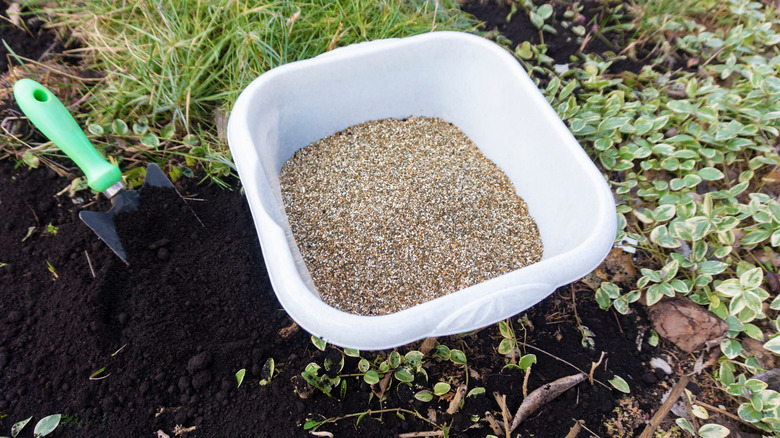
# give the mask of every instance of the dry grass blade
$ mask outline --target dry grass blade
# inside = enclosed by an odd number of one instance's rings
[[[510,433],[514,431],[521,422],[530,416],[534,411],[557,397],[570,388],[582,382],[587,378],[587,374],[580,373],[558,379],[535,390],[526,397],[517,411],[509,429]]]
[[[461,403],[466,394],[468,389],[467,385],[464,384],[458,387],[456,391],[455,395],[450,402],[449,406],[446,412],[450,415],[453,415],[459,411]]]
[[[683,375],[673,388],[664,404],[658,410],[640,436],[640,438],[649,438],[653,436],[655,431],[684,391],[689,381],[688,375]]]
[[[407,438],[430,437],[436,437],[445,436],[444,432],[440,430],[435,431],[431,431],[415,432],[403,433],[398,435],[399,438]]]
[[[497,436],[503,436],[504,432],[499,422],[495,418],[491,412],[487,411],[485,414],[485,419],[490,426],[493,432]]]
[[[577,420],[565,437],[566,438],[576,438],[579,434],[582,429],[582,424],[585,422],[582,420]]]

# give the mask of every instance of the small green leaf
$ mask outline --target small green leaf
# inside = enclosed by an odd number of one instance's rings
[[[511,352],[513,348],[513,344],[512,340],[504,338],[500,343],[498,347],[498,353],[502,355],[506,355],[510,353]]]
[[[407,383],[414,381],[414,377],[408,369],[404,368],[399,368],[399,369],[395,371],[394,376],[396,379],[402,382]]]
[[[773,230],[764,228],[759,228],[748,233],[743,237],[740,243],[745,246],[752,246],[762,242],[769,238]]]
[[[747,289],[753,289],[759,287],[763,281],[763,272],[761,268],[754,268],[745,272],[740,276],[739,281],[742,286]]]
[[[511,329],[506,321],[507,320],[503,320],[498,323],[499,330],[501,334],[504,338],[514,338],[514,333],[512,329]]]
[[[124,136],[128,134],[129,132],[129,128],[128,126],[123,120],[119,119],[115,119],[112,123],[112,131],[117,135]]]
[[[719,180],[724,178],[724,174],[719,170],[713,167],[706,167],[698,170],[698,175],[703,179],[708,181],[712,181]]]
[[[438,357],[444,360],[450,360],[451,354],[451,350],[445,345],[438,345],[434,354],[435,357]]]
[[[680,428],[693,435],[695,435],[695,430],[688,420],[684,418],[677,418],[675,421],[676,423]]]
[[[553,12],[553,8],[552,5],[548,4],[544,4],[538,7],[537,11],[538,15],[544,20],[550,18]]]
[[[35,169],[39,167],[40,165],[40,161],[38,157],[31,151],[25,151],[23,155],[22,156],[22,161],[31,168]]]
[[[763,345],[764,348],[774,353],[779,354],[780,354],[780,336],[775,336]]]
[[[358,363],[358,368],[361,373],[365,373],[370,369],[370,365],[369,361],[364,358],[361,358]]]
[[[539,15],[535,12],[531,11],[529,15],[530,20],[534,26],[538,29],[542,27],[544,24],[544,19]]]
[[[422,363],[423,355],[420,351],[412,350],[405,354],[404,359],[404,363],[415,369],[419,367]]]
[[[646,302],[647,306],[651,306],[655,304],[661,300],[664,295],[662,286],[660,284],[656,284],[649,287],[646,293]]]
[[[390,367],[394,369],[400,366],[401,362],[401,358],[400,354],[396,351],[392,351],[388,359],[388,364],[389,362]]]
[[[418,400],[424,402],[430,402],[433,398],[433,394],[428,390],[423,390],[418,392],[413,396]]]
[[[721,350],[727,358],[732,359],[736,358],[742,351],[741,343],[735,339],[724,339],[720,345]]]
[[[452,350],[451,351],[451,360],[453,363],[460,364],[466,364],[467,360],[465,354],[460,350],[454,349]]]
[[[237,387],[240,387],[243,381],[246,371],[245,369],[242,369],[237,372],[236,372],[235,376],[237,381]]]
[[[48,435],[54,431],[58,426],[60,422],[61,418],[61,414],[56,414],[54,415],[50,415],[40,420],[36,425],[33,432],[35,438],[42,437]]]
[[[447,383],[443,382],[439,382],[434,385],[433,391],[435,395],[440,396],[445,394],[449,392],[451,388],[451,385]]]
[[[675,216],[676,212],[676,205],[661,205],[653,211],[653,216],[655,221],[658,222],[667,221],[671,219]]]
[[[87,129],[91,134],[99,136],[104,134],[104,130],[103,127],[97,124],[90,124]]]
[[[630,122],[630,119],[627,117],[611,117],[613,118],[608,118],[602,121],[598,126],[598,131],[609,131],[620,128]]]
[[[344,349],[344,354],[350,357],[360,357],[360,351],[355,349],[347,348]]]
[[[321,351],[324,351],[327,345],[325,341],[321,338],[320,338],[313,335],[311,337],[311,341],[314,345],[315,347]]]
[[[692,404],[691,407],[692,412],[695,417],[705,420],[709,418],[709,415],[706,409],[701,406],[696,404]]]
[[[624,379],[617,375],[615,375],[614,378],[608,381],[613,387],[622,392],[627,394],[630,393],[630,388],[626,381]]]
[[[314,430],[319,426],[325,422],[323,421],[318,421],[313,419],[307,418],[303,426],[304,430]]]
[[[140,138],[141,145],[142,144],[149,147],[156,148],[159,146],[159,138],[154,134],[150,132],[149,132],[145,134]]]
[[[523,59],[530,59],[534,56],[532,51],[530,41],[525,41],[521,44],[519,44],[515,50],[516,55]]]
[[[378,383],[380,379],[379,374],[374,370],[370,370],[365,373],[364,377],[364,381],[370,385],[372,385]]]
[[[134,133],[138,135],[142,135],[146,133],[148,129],[148,123],[146,119],[142,118],[133,124],[133,129]]]
[[[106,367],[103,367],[94,372],[89,376],[89,380],[97,380],[102,379],[109,376],[106,376],[108,375],[101,377],[97,377],[100,375],[106,370]]]
[[[11,437],[14,438],[19,435],[21,431],[29,422],[32,418],[32,416],[24,420],[20,421],[14,424],[11,428]]]
[[[537,358],[535,354],[527,354],[523,356],[522,356],[518,362],[518,366],[522,369],[526,371],[534,364],[537,363]]]
[[[744,403],[738,407],[738,413],[740,418],[751,423],[755,423],[760,421],[763,417],[762,412],[757,410],[749,403]]]
[[[160,134],[160,136],[164,139],[171,139],[175,134],[175,124],[173,123],[169,123],[161,129]]]
[[[658,346],[660,338],[658,333],[654,330],[651,330],[650,336],[648,340],[648,344],[654,347]]]
[[[717,424],[706,424],[700,428],[698,433],[701,438],[725,438],[730,434],[729,429],[721,425]]]
[[[726,296],[731,297],[735,297],[743,293],[744,289],[739,282],[735,279],[730,279],[722,282],[716,287],[716,291]]]
[[[703,274],[714,275],[722,273],[728,266],[726,263],[718,261],[706,261],[699,264],[699,273]]]
[[[469,397],[478,395],[486,393],[485,392],[485,388],[483,387],[475,387],[468,392],[466,396]]]

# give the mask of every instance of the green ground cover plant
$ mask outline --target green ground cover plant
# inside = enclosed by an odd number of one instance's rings
[[[636,32],[648,35],[646,43],[656,43],[658,57],[636,74],[609,75],[607,71],[613,59],[586,56],[581,68],[551,77],[544,90],[548,99],[606,175],[618,201],[619,230],[616,242],[630,241],[651,258],[636,284],[626,289],[607,281],[595,293],[600,306],[627,313],[630,305],[643,297],[649,306],[666,296],[682,295],[707,308],[729,323],[728,337],[719,345],[722,353],[716,378],[728,394],[741,398],[739,417],[768,432],[780,432],[780,396],[763,382],[749,378],[764,370],[751,352],[743,350],[741,340],[748,336],[761,342],[766,349],[780,354],[779,299],[764,288],[764,274],[778,272],[777,248],[780,244],[780,206],[777,193],[765,187],[771,180],[763,178],[778,165],[777,140],[780,115],[780,59],[777,9],[757,2],[734,0],[725,3],[698,1],[668,3],[666,9],[654,2],[634,6],[644,11]],[[670,52],[681,53],[689,60],[686,68],[671,70],[665,67]],[[549,68],[543,64],[530,67],[541,77]],[[719,10],[715,16],[705,19],[702,11]]]
[[[626,313],[641,300],[649,306],[666,297],[685,296],[714,313],[728,323],[728,336],[719,346],[721,354],[712,374],[724,396],[738,402],[738,417],[768,433],[780,433],[780,394],[753,377],[765,370],[753,352],[743,348],[744,339],[758,340],[768,351],[780,355],[780,298],[768,285],[768,276],[780,273],[780,210],[778,180],[780,117],[780,17],[776,3],[745,0],[638,0],[620,5],[603,4],[621,18],[585,25],[565,22],[583,39],[590,33],[620,31],[625,37],[624,49],[612,54],[574,56],[566,72],[555,68],[544,44],[523,43],[514,48],[498,37],[522,62],[551,104],[608,179],[618,205],[617,244],[634,246],[643,257],[638,280],[628,283],[603,282],[594,295],[602,308]],[[106,75],[90,92],[88,121],[90,137],[119,162],[129,153],[119,143],[151,160],[172,159],[172,177],[192,175],[192,167],[201,166],[217,182],[233,168],[222,132],[231,103],[247,83],[268,69],[352,43],[437,30],[474,31],[476,25],[451,2],[407,1],[264,2],[261,7],[230,0],[116,2],[89,0],[52,6],[34,1],[60,28],[83,39],[89,66]],[[360,352],[343,350],[340,362],[314,363],[301,372],[306,381],[328,395],[338,393],[344,375],[356,374],[373,386],[389,375],[399,384],[415,384],[418,401],[456,390],[450,382],[428,382],[415,351],[383,357],[362,357]],[[541,36],[554,34],[551,2],[514,1],[513,13],[528,13]],[[531,371],[530,355],[522,356],[515,351],[520,342],[509,320],[499,326],[502,339],[496,353],[507,356],[507,364]],[[438,344],[426,360],[466,361],[464,353]],[[646,64],[639,72],[613,72],[610,68],[616,61],[639,58]],[[31,167],[54,148],[36,148],[18,159]],[[698,430],[700,436],[722,436],[724,427],[708,423]],[[359,359],[357,369],[344,370],[344,356]],[[0,147],[24,152],[25,145],[4,142]],[[582,8],[575,2],[564,17],[575,18]],[[686,420],[677,425],[692,435],[697,432]],[[129,168],[126,177],[143,180]],[[318,349],[326,349],[322,341],[312,340]],[[308,425],[314,429],[324,422],[318,420]]]

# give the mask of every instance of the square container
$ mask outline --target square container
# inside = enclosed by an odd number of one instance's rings
[[[279,301],[292,318],[308,332],[338,346],[367,350],[392,348],[426,337],[455,334],[486,326],[521,312],[548,296],[558,287],[578,279],[597,267],[611,248],[616,234],[616,209],[607,182],[512,55],[496,44],[475,35],[453,32],[436,32],[406,38],[373,41],[340,48],[315,58],[280,66],[260,76],[241,93],[230,115],[227,137],[249,203],[271,282]],[[410,116],[438,117],[456,125],[507,174],[538,225],[544,247],[542,261],[394,314],[379,316],[361,316],[337,310],[321,301],[294,240],[281,197],[279,177],[281,167],[300,148],[362,121]]]

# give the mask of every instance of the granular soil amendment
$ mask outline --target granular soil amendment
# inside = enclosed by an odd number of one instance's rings
[[[507,360],[495,352],[502,337],[495,326],[464,335],[439,338],[441,343],[465,352],[469,368],[426,355],[423,363],[429,380],[418,375],[410,388],[392,380],[381,403],[357,373],[357,358],[347,358],[344,368],[346,391],[331,398],[316,390],[304,400],[295,392],[304,386],[299,376],[309,362],[319,363],[339,352],[330,346],[323,353],[312,346],[309,335],[295,326],[277,302],[268,280],[253,224],[245,199],[237,192],[186,183],[178,188],[184,196],[202,200],[189,202],[206,227],[201,226],[174,191],[142,189],[140,210],[117,217],[117,225],[131,264],[126,267],[77,217],[79,208],[66,196],[56,194],[69,182],[46,169],[14,169],[9,161],[0,161],[0,300],[0,433],[7,434],[12,424],[33,415],[32,424],[48,414],[64,413],[64,422],[51,437],[154,437],[159,429],[173,437],[174,426],[198,427],[184,437],[311,437],[302,427],[307,418],[319,420],[385,408],[415,409],[426,417],[430,407],[438,411],[437,424],[450,424],[451,436],[484,437],[488,432],[482,421],[475,430],[469,417],[499,410],[491,392],[505,393],[510,410],[516,410],[522,400],[523,372],[501,369]],[[668,377],[652,371],[647,362],[662,350],[636,341],[648,324],[639,315],[623,316],[599,310],[591,294],[574,286],[563,288],[526,312],[523,326],[513,319],[518,338],[587,372],[605,350],[605,360],[593,376],[603,383],[617,374],[628,382],[642,415],[653,412]],[[605,421],[613,417],[622,393],[585,381],[550,403],[520,425],[522,436],[564,437],[576,419],[583,419],[587,428],[606,437]],[[355,417],[321,426],[338,437],[394,437],[401,433],[430,431],[433,426],[406,414],[404,420],[391,412],[363,418],[358,425]],[[449,403],[445,396],[424,404],[413,397],[416,392],[439,381],[450,381],[455,388],[468,375],[469,388],[484,387],[485,394],[467,398],[460,413],[450,416],[444,413]],[[530,347],[523,350],[538,355],[528,383],[529,391],[554,380],[577,372],[573,367]],[[595,350],[583,347],[571,305],[575,302],[581,321],[595,333]],[[267,386],[259,386],[264,362],[273,357],[277,372]],[[361,353],[370,361],[387,357],[389,351]],[[237,388],[235,372],[246,369],[243,384]],[[417,343],[398,349],[401,354],[421,346]],[[49,222],[58,229],[55,236],[47,231]],[[91,210],[107,210],[103,200]]]
[[[536,225],[525,203],[517,194],[512,183],[496,164],[486,158],[465,134],[455,126],[439,118],[411,117],[404,119],[384,119],[360,123],[302,148],[282,166],[280,177],[282,195],[294,237],[323,301],[340,310],[363,315],[379,315],[396,312],[487,280],[539,261],[542,255],[542,242]]]

